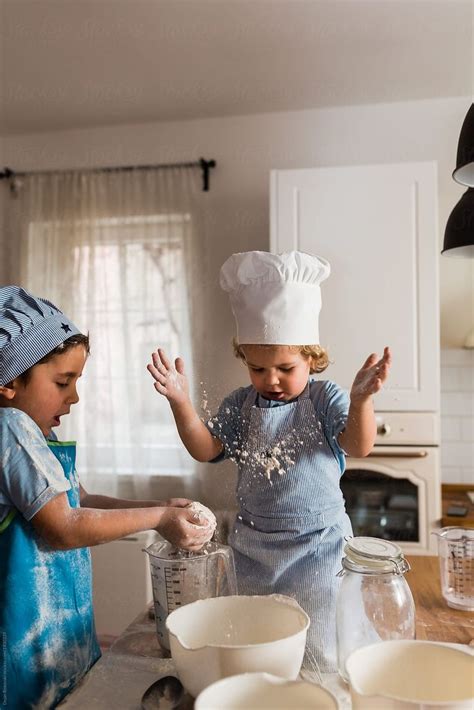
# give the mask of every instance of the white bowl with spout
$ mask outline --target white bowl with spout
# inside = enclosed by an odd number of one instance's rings
[[[346,661],[353,710],[462,710],[472,710],[474,706],[474,654],[467,648],[463,650],[448,644],[426,641],[394,640],[385,641],[358,649],[350,654]]]
[[[308,616],[295,600],[287,596],[274,594],[263,596],[235,596],[219,597],[196,601],[171,612],[166,621],[170,639],[171,652],[180,680],[191,695],[195,697],[206,687],[225,677],[251,672],[264,672],[288,679],[296,679],[300,670],[305,648],[306,636],[310,621]]]
[[[302,710],[338,710],[338,704],[334,696],[329,692],[321,687],[306,681],[296,680],[289,680],[266,673],[247,673],[222,679],[203,690],[196,699],[194,710],[247,710],[251,708],[261,710],[287,710],[291,708]]]

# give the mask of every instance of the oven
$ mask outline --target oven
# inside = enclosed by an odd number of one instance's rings
[[[439,418],[436,413],[405,412],[377,413],[377,436],[375,445],[368,457],[360,459],[348,457],[345,472],[341,480],[341,487],[346,503],[346,509],[352,523],[354,535],[371,536],[396,541],[407,554],[436,554],[436,539],[430,532],[438,527],[441,519],[441,490],[439,444]]]

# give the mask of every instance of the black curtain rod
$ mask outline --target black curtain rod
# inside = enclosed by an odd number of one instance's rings
[[[209,191],[209,184],[210,170],[216,166],[216,161],[212,159],[208,161],[201,157],[198,161],[166,164],[126,166],[78,169],[82,172],[94,173],[109,172],[123,172],[137,170],[144,170],[163,169],[179,167],[198,167],[202,170],[203,191]],[[6,167],[0,173],[0,180],[5,179],[13,180],[17,177],[21,177],[31,174],[47,174],[73,172],[73,170],[53,170],[22,172],[16,172]]]

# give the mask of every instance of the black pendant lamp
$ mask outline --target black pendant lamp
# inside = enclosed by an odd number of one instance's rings
[[[467,113],[461,129],[458,145],[456,167],[452,175],[454,180],[460,184],[465,185],[470,187],[474,187],[474,102]]]
[[[469,187],[455,206],[448,219],[446,226],[442,254],[455,257],[469,257],[474,258],[474,187]]]
[[[446,225],[442,255],[466,258],[474,258],[474,102],[467,113],[461,129],[458,146],[456,168],[453,173],[453,178],[460,184],[467,186],[468,188],[450,214]]]

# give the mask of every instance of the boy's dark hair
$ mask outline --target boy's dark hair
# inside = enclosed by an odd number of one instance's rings
[[[21,374],[17,378],[24,386],[30,380],[32,368],[37,365],[46,363],[55,356],[66,352],[74,347],[82,345],[85,349],[88,356],[90,353],[90,346],[89,335],[80,334],[76,334],[67,339],[42,358],[34,365]]]

